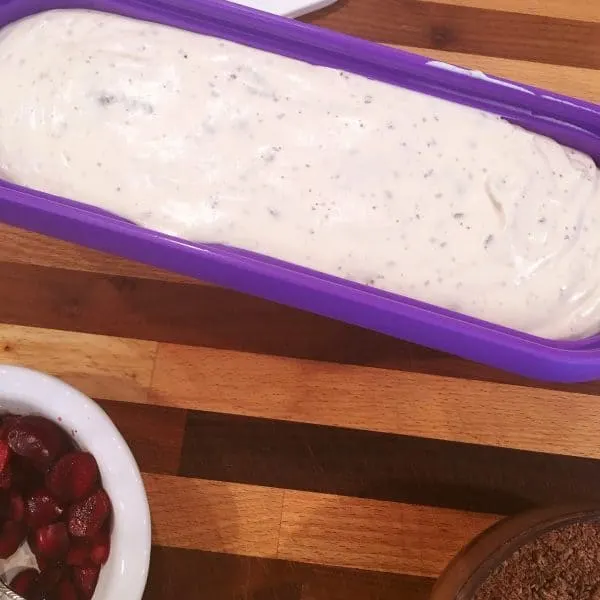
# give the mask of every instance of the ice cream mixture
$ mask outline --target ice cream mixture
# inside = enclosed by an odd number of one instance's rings
[[[194,241],[216,242],[247,249],[544,337],[578,338],[600,330],[600,174],[590,157],[511,124],[491,114],[337,70],[315,66],[215,38],[119,16],[84,10],[55,10],[27,18],[0,30],[0,178],[112,211],[143,226]]]

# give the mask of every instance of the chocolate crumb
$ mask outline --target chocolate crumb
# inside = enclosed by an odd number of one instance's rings
[[[547,532],[517,550],[494,571],[474,594],[473,600],[600,600],[600,521],[581,522]]]

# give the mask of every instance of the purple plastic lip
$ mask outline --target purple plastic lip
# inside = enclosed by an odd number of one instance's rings
[[[548,381],[573,382],[600,379],[600,336],[563,342],[540,339],[399,296],[247,252],[219,246],[195,244],[144,229],[119,218],[81,204],[0,181],[0,220],[15,226],[118,255],[391,335],[519,374]],[[31,14],[57,8],[83,8],[115,13],[212,35],[313,63],[345,70],[493,112],[527,128],[549,136],[562,143],[584,151],[600,163],[600,106],[507,80],[474,74],[426,58],[218,0],[53,0],[0,0],[0,27]]]

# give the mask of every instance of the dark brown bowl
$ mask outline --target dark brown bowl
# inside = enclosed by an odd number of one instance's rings
[[[600,504],[581,504],[577,505],[555,507],[535,510],[502,520],[479,535],[460,551],[442,573],[432,591],[431,600],[471,600],[481,585],[496,569],[501,564],[519,548],[527,544],[548,531],[575,523],[600,519]]]

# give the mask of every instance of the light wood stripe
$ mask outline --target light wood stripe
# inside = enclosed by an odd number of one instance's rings
[[[155,342],[79,333],[0,324],[0,362],[33,368],[57,376],[92,397],[137,402],[145,402],[150,383],[157,346]]]
[[[20,364],[55,374],[93,397],[141,403],[343,427],[593,458],[600,458],[597,432],[600,428],[600,403],[594,395],[482,381],[470,381],[467,387],[462,379],[425,374],[184,346],[104,336],[4,325],[0,325],[0,360],[10,364]]]
[[[338,364],[229,351],[164,344],[160,344],[149,402],[155,404],[285,420],[390,432],[397,429],[397,414],[398,398],[394,389],[388,386],[387,371],[360,367],[353,368]]]
[[[152,511],[154,543],[161,546],[194,549],[248,556],[267,557],[332,566],[427,576],[438,576],[444,566],[465,543],[497,520],[497,516],[399,503],[374,501],[347,497],[162,475],[143,475]]]
[[[503,11],[526,14],[592,22],[600,22],[600,8],[596,0],[495,0],[491,2],[487,0],[419,0],[425,2],[463,7],[467,7],[498,11]]]
[[[158,545],[172,547],[207,550],[217,552],[264,557],[276,557],[284,491],[280,489],[162,475],[144,474],[144,482],[151,507],[153,526],[153,542]]]
[[[278,557],[304,562],[434,577],[439,575],[451,558],[476,535],[498,520],[495,516],[389,502],[367,501],[354,498],[293,491],[286,491],[285,495]]]
[[[158,351],[156,367],[149,399],[153,403],[218,412],[411,435],[453,441],[467,442],[577,456],[600,458],[600,447],[597,433],[600,427],[600,403],[596,396],[482,381],[470,381],[467,386],[462,379],[401,371],[291,359],[237,352],[161,344]]]
[[[550,90],[559,93],[580,98],[594,102],[600,102],[600,70],[515,60],[502,58],[418,48],[407,46],[394,46],[441,61],[472,69],[480,70],[489,74],[514,80]],[[598,14],[600,19],[600,4],[598,4]]]

